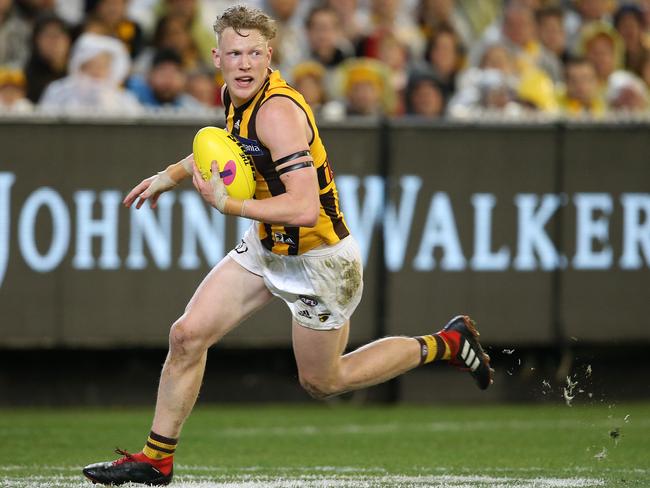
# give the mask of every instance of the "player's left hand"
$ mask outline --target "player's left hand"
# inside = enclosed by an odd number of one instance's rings
[[[216,161],[212,161],[211,166],[212,175],[210,181],[205,181],[201,175],[196,162],[193,167],[193,183],[196,189],[201,195],[204,200],[222,213],[224,213],[226,202],[229,197],[225,186],[220,175],[218,165]]]

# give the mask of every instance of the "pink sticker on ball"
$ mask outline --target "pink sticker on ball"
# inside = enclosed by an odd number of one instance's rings
[[[237,166],[233,160],[229,160],[224,166],[222,173],[221,171],[223,181],[226,186],[230,185],[234,181],[236,174]]]

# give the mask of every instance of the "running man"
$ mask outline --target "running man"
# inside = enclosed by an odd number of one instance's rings
[[[222,71],[226,86],[223,93],[228,131],[260,149],[252,152],[257,174],[256,198],[243,201],[229,197],[214,162],[212,180],[203,181],[191,155],[140,183],[126,197],[123,204],[140,208],[148,199],[154,208],[160,194],[174,187],[189,176],[205,201],[226,215],[244,216],[255,221],[238,246],[210,271],[192,297],[183,315],[171,326],[168,355],[162,370],[152,428],[141,452],[135,454],[119,451],[121,459],[86,466],[82,473],[93,482],[104,484],[141,483],[152,485],[167,485],[172,479],[174,454],[184,421],[190,413],[200,390],[208,348],[275,296],[282,298],[291,309],[293,346],[301,385],[313,396],[320,399],[384,382],[423,364],[442,359],[468,370],[482,390],[492,383],[493,370],[477,339],[478,335],[472,321],[466,316],[456,316],[438,333],[416,337],[384,337],[345,355],[351,316],[360,301],[363,286],[360,253],[340,211],[333,174],[312,113],[302,96],[283,80],[279,72],[270,70],[272,50],[267,43],[275,36],[275,22],[262,11],[244,6],[233,6],[216,19],[214,28],[219,46],[212,51],[215,66]]]

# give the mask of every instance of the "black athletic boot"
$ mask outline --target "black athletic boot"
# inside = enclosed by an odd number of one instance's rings
[[[160,461],[156,461],[146,457],[143,453],[131,454],[118,448],[116,452],[124,457],[114,461],[97,463],[86,466],[82,471],[85,476],[94,483],[106,485],[121,485],[129,482],[150,485],[166,485],[171,482],[173,474],[173,457],[168,458]]]
[[[483,390],[488,388],[493,382],[493,377],[494,371],[490,366],[490,360],[489,355],[485,354],[478,340],[479,334],[475,322],[469,317],[462,314],[451,319],[444,327],[440,334],[453,339],[448,342],[450,344],[451,352],[450,364],[458,367],[470,373],[476,382],[479,388]]]

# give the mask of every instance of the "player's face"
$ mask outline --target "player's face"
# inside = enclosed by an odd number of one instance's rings
[[[237,33],[233,28],[227,28],[222,33],[219,42],[219,47],[213,50],[213,58],[216,67],[222,71],[224,80],[228,87],[228,91],[235,106],[239,106],[252,98],[265,82],[270,64],[272,51],[263,35],[257,30],[244,29]]]

